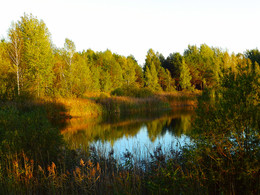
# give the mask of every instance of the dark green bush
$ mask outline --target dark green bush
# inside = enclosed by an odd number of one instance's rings
[[[32,103],[25,105],[21,105],[18,103],[13,103],[9,102],[5,104],[7,105],[2,105],[0,109],[0,151],[3,151],[5,153],[12,153],[12,154],[24,152],[29,157],[40,163],[50,163],[48,162],[44,162],[46,158],[51,161],[55,160],[59,152],[60,146],[63,144],[61,135],[58,129],[53,127],[49,120],[48,121],[47,113],[43,105],[36,105]]]

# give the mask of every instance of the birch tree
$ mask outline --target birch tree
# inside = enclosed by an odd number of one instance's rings
[[[17,23],[13,23],[11,29],[10,27],[8,35],[10,42],[8,49],[8,52],[13,64],[14,65],[16,70],[17,84],[17,93],[19,97],[20,95],[20,76],[21,72],[20,69],[21,59],[22,41],[21,32]]]

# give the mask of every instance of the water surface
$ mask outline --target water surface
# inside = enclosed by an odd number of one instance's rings
[[[70,120],[67,127],[62,130],[63,137],[71,149],[80,149],[87,150],[91,147],[99,148],[103,153],[107,153],[113,149],[114,153],[117,158],[121,158],[126,151],[130,152],[138,158],[143,158],[148,157],[151,152],[155,150],[156,147],[160,146],[165,151],[173,148],[182,146],[189,142],[189,135],[193,113],[191,110],[178,110],[161,114],[156,113],[147,115],[135,114],[127,116],[115,116],[108,119],[95,119],[79,118]]]

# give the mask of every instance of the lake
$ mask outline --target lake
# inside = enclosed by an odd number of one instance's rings
[[[69,120],[66,127],[61,131],[64,139],[71,149],[88,151],[89,148],[96,148],[96,150],[106,155],[113,149],[114,154],[117,159],[121,159],[127,151],[134,155],[138,159],[149,158],[149,154],[159,147],[165,152],[174,148],[184,146],[185,144],[190,142],[189,135],[192,117],[194,112],[188,109],[182,109],[161,114],[157,113],[149,114],[150,115],[135,114],[123,116],[115,116],[108,119],[97,119],[77,118]]]

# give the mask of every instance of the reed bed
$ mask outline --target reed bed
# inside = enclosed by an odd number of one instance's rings
[[[225,177],[225,182],[221,183],[217,174],[214,166],[201,167],[209,158],[196,156],[193,150],[187,146],[179,148],[175,147],[165,151],[159,145],[149,155],[146,159],[139,160],[136,154],[125,151],[120,161],[115,156],[113,150],[109,151],[103,151],[100,148],[90,147],[90,154],[80,150],[63,150],[64,157],[55,163],[53,162],[46,166],[36,164],[34,160],[28,158],[24,153],[12,155],[2,154],[0,160],[0,193],[3,194],[99,194],[224,194],[231,193],[234,188],[236,193],[243,194],[258,194],[260,189],[259,186],[259,175],[256,173],[246,173],[251,175],[246,182],[248,184],[242,184],[235,171],[229,173],[229,177]],[[231,181],[235,186],[222,185]],[[241,186],[248,186],[241,191]],[[195,164],[199,162],[203,164]],[[236,191],[240,188],[240,192]],[[222,170],[217,171],[222,173]]]

